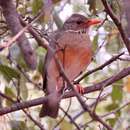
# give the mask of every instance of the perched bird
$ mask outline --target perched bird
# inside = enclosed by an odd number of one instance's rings
[[[90,39],[88,34],[88,30],[91,25],[97,24],[101,22],[100,20],[96,19],[89,19],[82,15],[78,14],[73,14],[72,16],[67,19],[63,25],[63,27],[52,34],[54,35],[51,36],[50,46],[54,49],[56,50],[54,54],[48,51],[45,58],[45,64],[43,72],[43,88],[47,96],[47,100],[44,105],[43,105],[39,115],[40,117],[49,116],[55,118],[57,117],[58,113],[59,105],[61,98],[62,92],[58,90],[67,86],[67,83],[66,83],[61,75],[60,71],[58,68],[54,58],[54,55],[56,55],[61,63],[68,78],[71,82],[84,71],[91,61],[92,57],[92,48]]]

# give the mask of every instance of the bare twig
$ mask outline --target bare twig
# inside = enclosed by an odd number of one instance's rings
[[[6,42],[5,43],[1,43],[2,45],[1,44],[0,49],[3,49],[7,47],[10,47],[13,43],[14,42],[17,40],[18,40],[18,39],[22,34],[23,36],[23,34],[31,25],[32,24],[38,20],[41,16],[41,14],[40,14],[36,17],[34,17],[36,18],[32,20],[34,21],[29,22],[31,23],[26,24],[26,26],[19,31],[19,32]]]
[[[32,81],[26,73],[26,72],[23,71],[21,67],[17,64],[16,66],[18,69],[23,75],[27,80],[29,82],[34,85],[37,89],[41,90],[41,89],[38,84]]]
[[[31,26],[28,28],[28,30],[31,34],[36,40],[38,42],[39,46],[41,46],[46,49],[48,48],[48,46],[47,42],[44,42],[46,41],[42,39],[39,35],[37,31]],[[23,21],[21,17],[20,20],[23,26],[27,26],[28,25],[24,20]]]
[[[120,107],[113,111],[103,115],[100,117],[105,117],[111,115],[111,114],[115,114],[115,113],[120,111],[126,107],[130,105],[130,101],[126,103]]]
[[[85,89],[84,87],[84,93],[88,93],[96,91],[101,90],[102,86],[104,86],[105,87],[112,84],[113,83],[129,75],[130,73],[130,67],[126,67],[128,68],[125,68],[118,73],[114,75],[109,78],[106,79],[94,85],[86,87]],[[67,92],[64,94],[64,98],[71,97],[75,96],[75,94],[72,90],[71,92]],[[104,85],[105,83],[105,86]]]
[[[85,112],[84,110],[80,111],[79,113],[73,117],[73,120],[75,120]],[[108,95],[104,96],[101,96],[99,100],[100,101],[101,101],[105,100]],[[91,108],[95,105],[96,101],[92,102],[89,106]]]
[[[0,115],[2,115],[12,112],[17,111],[22,109],[31,107],[36,106],[42,104],[46,101],[47,101],[47,97],[41,97],[43,98],[38,98],[34,100],[30,100],[28,103],[28,101],[24,101],[19,103],[18,102],[13,104],[13,105],[9,107],[5,107],[0,109]],[[3,95],[4,94],[0,94],[2,97]]]
[[[22,27],[19,21],[19,17],[18,19],[19,16],[16,10],[16,8],[13,2],[13,0],[5,0],[7,1],[0,0],[0,5],[2,8],[3,14],[6,20],[6,22],[13,35],[15,35],[22,30]],[[18,44],[20,48],[21,49],[24,56],[24,58],[27,64],[31,69],[35,69],[36,67],[36,55],[33,49],[29,43],[29,42],[23,31],[22,34],[21,33],[18,39],[17,37]]]
[[[78,83],[86,77],[91,74],[99,70],[103,70],[102,69],[116,60],[125,53],[123,52],[119,54],[115,56],[114,56],[107,61],[105,63],[98,67],[94,69],[89,71],[86,73],[81,77],[74,82],[76,85]]]
[[[95,103],[93,111],[95,112],[96,110],[96,108],[100,100],[101,95],[104,89],[105,83],[104,85],[101,89]]]
[[[32,122],[40,128],[40,130],[45,130],[44,126],[39,122],[32,117],[26,110],[22,109],[22,110],[27,116],[31,121],[34,121]]]
[[[61,123],[62,121],[63,123],[64,118],[65,120],[66,114],[67,113],[68,113],[69,110],[71,106],[71,97],[69,103],[69,104],[66,111],[66,113],[65,112],[64,115],[60,121],[54,126],[54,128],[58,127]],[[61,111],[63,109],[62,107]],[[61,107],[60,106],[60,108],[61,108]]]
[[[81,130],[77,123],[73,120],[71,116],[62,108],[60,108],[67,116],[70,120],[72,124],[73,123],[74,124],[77,129],[77,130]]]
[[[112,84],[117,81],[125,77],[130,74],[130,67],[126,68],[123,69],[123,70],[107,79],[100,82],[91,86],[86,87],[84,93],[84,94],[94,92],[100,90],[105,83],[105,86],[103,87],[107,87],[107,86]],[[42,97],[27,101],[22,101],[24,102],[13,104],[13,105],[9,107],[5,107],[0,109],[0,115],[2,115],[12,112],[17,111],[22,109],[31,107],[43,104],[47,101],[48,96],[44,97]],[[63,98],[68,98],[73,97],[75,96],[75,92],[71,91],[69,92],[65,92]],[[0,92],[0,96],[5,97],[5,95],[1,93]]]
[[[29,26],[29,25],[23,28],[23,29],[10,39],[9,38],[8,42],[1,43],[3,44],[0,46],[0,50],[11,46],[13,43],[14,42],[24,33]]]
[[[99,122],[105,127],[109,130],[112,130],[112,128],[105,122],[94,112],[90,109],[88,105],[86,104],[85,103],[78,92],[76,90],[73,85],[68,78],[65,72],[63,67],[58,59],[56,55],[54,55],[55,60],[61,74],[61,75],[67,83],[69,86],[74,92],[77,99],[84,110],[89,113],[90,117],[94,120]],[[48,51],[51,51],[49,52],[53,53],[53,51],[50,47]]]
[[[14,100],[10,97],[4,94],[0,91],[0,96],[10,101],[11,102],[15,103],[18,102]]]
[[[80,96],[77,92],[77,90],[76,92],[73,86],[67,77],[64,72],[64,70],[61,65],[58,61],[58,59],[56,56],[55,59],[57,63],[61,73],[63,77],[67,82],[74,92],[74,93],[77,97],[77,98],[81,104],[84,109],[84,110],[88,112],[92,118],[93,119],[100,122],[102,124],[109,130],[112,130],[112,128],[105,123],[98,115],[97,116],[95,112],[94,114],[84,102]],[[54,50],[53,52],[52,48],[50,48],[47,44],[48,51],[51,51],[53,54]],[[22,104],[17,104],[14,108],[13,106],[13,111],[16,110],[17,107],[15,107],[20,105]],[[25,101],[24,103],[26,104],[23,106],[29,107],[31,107],[27,105]],[[43,102],[43,99],[41,99],[43,104],[46,98],[45,97]],[[11,110],[12,109],[8,108],[8,111],[11,112]],[[36,103],[35,106],[37,104],[38,106],[39,102],[34,102]]]
[[[114,13],[110,6],[106,0],[101,0],[105,8],[106,13],[109,14],[109,15],[117,27],[120,33],[126,47],[130,55],[130,42],[125,31],[124,30],[120,20],[118,18]]]
[[[43,125],[33,118],[26,110],[22,108],[22,111],[26,114],[28,118],[34,122],[34,124],[38,126],[41,130],[45,130]],[[0,92],[0,96],[4,98],[13,103],[16,103],[16,101],[15,101],[8,96],[7,96],[4,94]]]
[[[84,128],[84,130],[85,130],[85,128],[89,127],[89,124],[93,122],[95,120],[91,120],[87,122],[83,125],[80,127]]]

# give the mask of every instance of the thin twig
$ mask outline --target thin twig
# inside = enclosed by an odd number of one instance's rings
[[[71,98],[70,98],[68,107],[67,107],[66,113],[65,112],[64,115],[60,121],[54,126],[54,128],[58,127],[61,123],[62,121],[63,123],[64,118],[65,120],[66,114],[67,113],[68,113],[69,110],[71,105]],[[61,111],[63,109],[62,107]],[[61,107],[60,106],[60,108],[61,108]]]
[[[29,119],[33,121],[33,123],[39,127],[40,129],[41,130],[45,130],[44,126],[39,122],[32,117],[26,110],[22,109],[22,111],[26,114]]]
[[[76,115],[73,117],[73,120],[75,120],[85,112],[83,109],[82,111],[81,111]],[[100,101],[106,100],[105,99],[108,95],[104,96],[101,96],[99,100]],[[88,106],[91,108],[94,106],[95,106],[96,101],[95,101]]]
[[[11,46],[25,31],[29,28],[30,25],[31,27],[31,23],[32,24],[38,20],[41,16],[41,14],[39,14],[34,20],[27,24],[26,25],[25,27],[21,29],[18,33],[7,41],[8,42],[0,43],[3,45],[0,46],[0,50]]]
[[[77,130],[81,130],[77,123],[73,120],[71,116],[62,108],[60,108],[67,116],[70,120],[72,124],[73,123],[74,124],[77,129]]]
[[[126,47],[130,55],[130,42],[124,29],[123,28],[123,27],[120,20],[118,18],[114,13],[112,9],[106,0],[101,0],[105,8],[106,13],[109,14],[109,15],[117,27],[120,33]]]
[[[117,81],[129,75],[130,73],[130,67],[126,67],[128,68],[125,68],[118,73],[110,77],[109,78],[102,81],[96,84],[89,86],[84,89],[84,94],[94,92],[100,90],[105,83],[107,85],[104,87],[108,87],[107,86],[112,84]],[[46,102],[49,95],[45,97],[42,97],[26,101],[22,101],[21,103],[16,103],[9,107],[5,107],[0,109],[0,115],[2,115],[16,111],[26,108],[27,108],[43,104]],[[63,98],[68,98],[73,97],[75,96],[75,92],[71,91],[69,92],[65,92],[63,96]],[[5,97],[5,95],[4,94],[0,92],[0,96]]]
[[[59,58],[55,55],[54,54],[55,61],[57,65],[61,75],[67,83],[72,90],[73,90],[75,94],[77,99],[84,110],[89,113],[90,117],[96,121],[100,122],[101,124],[109,130],[112,130],[112,128],[104,121],[94,112],[92,112],[88,105],[84,103],[84,102],[80,95],[76,90],[74,87],[75,86],[71,83],[66,74],[63,67],[58,59]],[[51,47],[48,51],[50,51],[50,53],[53,53],[53,51]]]
[[[115,113],[120,111],[129,105],[130,105],[130,101],[126,103],[120,107],[113,111],[103,115],[100,117],[105,117],[111,115],[111,114],[115,114]]]
[[[78,79],[75,81],[74,82],[76,85],[78,83],[86,77],[91,74],[99,70],[103,70],[102,69],[116,60],[121,56],[124,55],[124,52],[123,52],[119,54],[115,56],[114,56],[107,61],[103,64],[96,68],[89,71],[82,76]]]
[[[95,112],[96,110],[96,108],[100,100],[101,95],[105,87],[105,83],[104,85],[101,89],[95,103],[93,111]]]
[[[22,111],[26,114],[28,118],[34,122],[34,124],[38,126],[41,130],[45,130],[43,125],[36,120],[23,108],[22,107]],[[0,96],[4,98],[13,103],[17,103],[16,102],[18,103],[18,101],[14,101],[13,99],[6,95],[0,92]]]

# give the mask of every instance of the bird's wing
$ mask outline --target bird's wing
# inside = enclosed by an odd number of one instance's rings
[[[55,70],[55,66],[56,66],[54,62],[54,57],[53,59],[52,53],[47,51],[46,55],[45,56],[43,68],[43,74],[42,72],[43,82],[43,90],[48,93],[50,92],[46,91],[48,86],[50,85],[47,86],[47,82],[49,82],[47,80],[52,77],[53,77],[52,73],[51,72],[52,69],[54,71]],[[59,38],[62,33],[61,33],[57,31],[53,32],[49,37],[52,39],[50,39],[50,43],[49,44],[51,48],[56,49],[56,45],[57,43],[56,42],[58,38]],[[55,80],[54,78],[53,80]],[[56,70],[57,72],[57,69]]]
[[[47,101],[43,105],[39,114],[40,117],[49,116],[55,118],[56,118],[58,114],[59,105],[60,99],[61,101],[61,97],[60,92],[59,94],[57,90],[56,92],[57,81],[57,77],[59,74],[59,72],[56,66],[55,60],[52,53],[49,51],[47,51],[44,62],[43,75],[43,88],[47,96]],[[49,37],[53,39],[52,40],[50,43],[50,45],[54,50],[56,45],[55,39],[56,41],[56,37],[53,36]]]

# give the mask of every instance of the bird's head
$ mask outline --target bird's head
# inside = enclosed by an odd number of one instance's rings
[[[101,20],[97,19],[93,19],[87,18],[85,16],[78,14],[74,14],[68,18],[65,22],[63,26],[63,29],[66,30],[74,30],[75,31],[84,29],[88,29],[91,25],[95,25],[96,24],[101,23]]]

